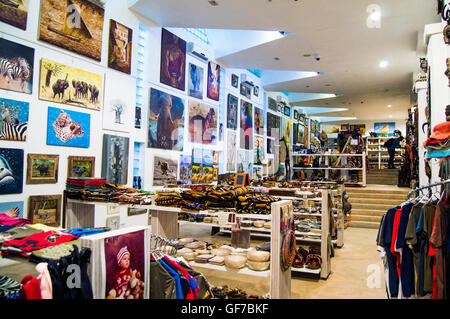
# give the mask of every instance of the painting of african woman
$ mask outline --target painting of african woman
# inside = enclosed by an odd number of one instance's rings
[[[183,40],[169,31],[163,28],[162,30],[161,51],[161,55],[160,82],[185,92],[185,80],[186,58],[186,41]]]
[[[40,13],[39,40],[43,41],[101,62],[104,16],[105,9],[89,0],[42,0]]]
[[[210,61],[208,64],[208,71],[207,92],[207,97],[214,100],[219,101],[220,78],[220,65]]]
[[[148,120],[148,136],[147,147],[171,150],[182,151],[183,149],[184,125],[184,100],[178,97],[156,89],[152,88],[150,90],[150,100]]]
[[[192,100],[189,100],[189,141],[194,143],[205,144],[215,144],[217,140],[217,131],[218,125],[217,114],[218,112],[216,107],[208,105]]]

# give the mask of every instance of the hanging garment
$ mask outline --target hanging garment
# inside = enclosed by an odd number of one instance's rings
[[[444,205],[444,201],[440,200],[436,206],[436,209],[432,234],[431,233],[430,240],[431,248],[433,249],[435,258],[435,278],[434,282],[435,292],[434,296],[438,299],[446,299],[447,294],[446,293],[445,281],[446,279],[446,267],[445,252],[444,243],[446,235],[446,231],[448,226],[448,215],[450,211],[450,206]]]
[[[421,287],[420,296],[424,296],[429,293],[432,293],[433,281],[433,257],[429,255],[429,239],[431,235],[433,222],[434,222],[434,216],[436,208],[432,203],[426,203],[422,208],[421,214],[419,220],[416,231],[418,234],[418,238],[420,238],[420,268],[424,270],[421,272],[420,281]]]
[[[160,259],[159,258],[156,262],[160,263],[163,267],[172,277],[175,281],[176,293],[177,299],[184,299],[183,291],[182,288],[179,274],[172,269],[173,268],[168,267],[164,260]]]
[[[418,203],[413,206],[410,214],[406,231],[405,235],[405,239],[411,250],[413,255],[414,270],[415,276],[415,292],[418,297],[419,295],[419,282],[420,260],[420,243],[417,237],[416,230],[420,215],[423,204]]]
[[[150,263],[150,299],[177,299],[176,291],[175,282],[174,278],[166,271],[162,265],[158,262],[154,261]]]
[[[211,286],[204,276],[203,275],[192,268],[191,268],[189,264],[183,260],[182,261],[181,259],[180,264],[197,282],[199,286],[198,299],[210,299],[212,296],[211,290]]]
[[[386,281],[388,284],[389,296],[393,298],[398,296],[399,281],[399,277],[396,266],[397,262],[397,257],[391,253],[391,249],[394,220],[396,211],[401,207],[396,207],[388,210],[385,216],[384,224],[385,222],[384,230],[383,241],[388,267],[388,278]]]
[[[90,262],[91,254],[91,248],[84,248],[80,251],[76,245],[74,245],[74,251],[68,256],[60,258],[58,261],[54,260],[50,260],[48,263],[48,268],[52,283],[53,299],[93,299],[93,292],[91,282],[87,270]],[[75,268],[81,272],[78,274],[72,269],[74,264],[79,266]]]

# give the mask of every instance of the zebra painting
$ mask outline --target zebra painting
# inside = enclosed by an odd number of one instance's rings
[[[29,112],[29,103],[14,100],[4,99],[0,98],[0,140],[25,141],[27,136],[27,131]]]
[[[4,122],[2,122],[0,126],[0,140],[24,141],[26,141],[27,131],[27,127],[28,123],[12,124]]]

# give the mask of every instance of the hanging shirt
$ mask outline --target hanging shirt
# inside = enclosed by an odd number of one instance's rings
[[[406,243],[410,246],[413,256],[414,269],[415,277],[415,291],[418,296],[419,294],[419,281],[420,259],[420,243],[417,237],[416,229],[420,217],[421,209],[424,204],[418,203],[412,207],[412,209],[410,214],[406,231],[405,236]]]
[[[420,278],[419,276],[420,286],[421,290],[419,294],[420,296],[424,296],[425,294],[432,293],[433,279],[433,257],[429,255],[429,238],[431,235],[434,218],[435,210],[435,206],[430,203],[427,203],[423,205],[420,217],[418,223],[416,231],[418,238],[420,241]]]
[[[166,264],[164,260],[160,259],[159,260],[155,262],[159,262],[163,267],[172,277],[175,280],[176,292],[177,299],[184,299],[184,297],[180,281],[180,278],[178,274]]]
[[[391,248],[393,229],[395,214],[400,207],[396,207],[388,210],[385,216],[385,225],[384,230],[383,239],[389,271],[388,270],[388,275],[389,279],[386,281],[388,284],[389,295],[392,297],[398,297],[399,279],[398,274],[396,270],[396,256],[391,253]]]
[[[172,260],[166,256],[165,257],[166,261],[167,261],[175,267],[188,281],[190,289],[190,295],[184,299],[197,299],[198,295],[198,284],[194,278],[190,275],[189,275],[187,271],[180,266],[176,261]]]
[[[188,279],[186,279],[182,273],[175,267],[165,258],[164,259],[165,264],[169,267],[179,275],[180,281],[181,286],[183,295],[183,299],[193,299],[192,291],[190,287]]]
[[[177,299],[176,291],[175,282],[174,278],[168,273],[160,263],[154,261],[150,263],[150,299]]]

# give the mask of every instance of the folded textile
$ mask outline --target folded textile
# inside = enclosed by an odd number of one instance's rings
[[[436,158],[446,158],[450,157],[450,150],[442,151],[438,151],[430,152],[428,149],[425,155],[425,159]]]
[[[69,229],[65,229],[60,231],[63,232],[67,234],[71,234],[78,237],[87,236],[105,232],[107,230],[106,229],[86,228],[73,228]]]
[[[56,231],[49,231],[47,232],[42,232],[31,235],[21,239],[16,239],[3,242],[2,249],[2,254],[7,251],[8,247],[19,249],[24,252],[29,252],[40,249],[44,248],[58,245],[79,238],[75,236]]]
[[[0,223],[1,225],[10,226],[19,226],[25,224],[31,224],[31,220],[30,219],[20,218],[14,218],[4,213],[0,213]]]
[[[446,121],[438,124],[433,127],[433,131],[431,135],[423,144],[425,147],[430,143],[434,141],[445,142],[450,136],[450,122]]]
[[[6,276],[4,276],[0,275],[0,299],[19,299],[19,292],[22,286],[20,283]]]
[[[44,232],[42,231],[37,229],[29,226],[30,225],[20,225],[22,226],[17,226],[10,229],[6,231],[0,233],[0,243],[4,241],[23,238],[37,233]]]

